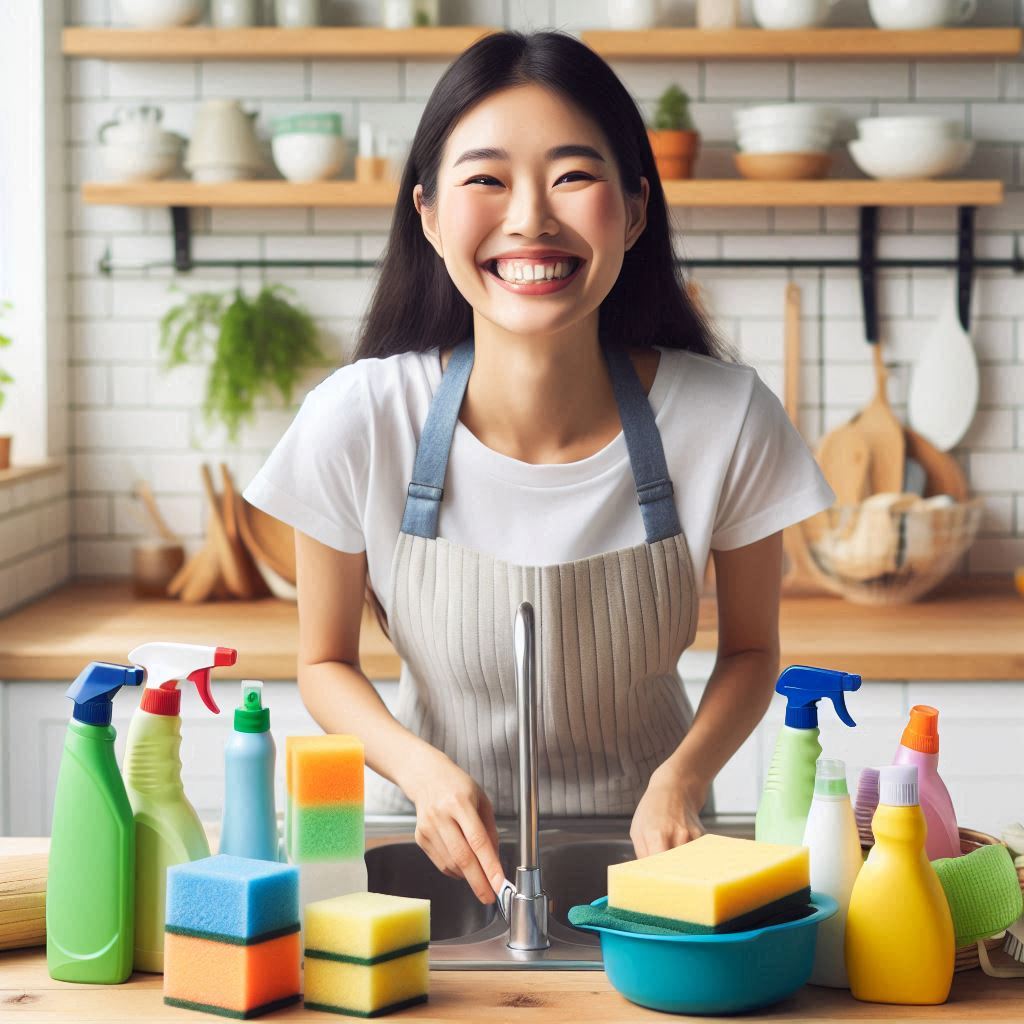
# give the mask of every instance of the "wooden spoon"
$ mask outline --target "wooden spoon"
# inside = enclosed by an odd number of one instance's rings
[[[920,434],[909,427],[904,427],[904,433],[908,457],[918,461],[924,470],[926,478],[925,498],[940,494],[948,494],[957,502],[967,501],[969,497],[969,489],[963,469],[954,457],[940,450]]]
[[[869,452],[870,494],[902,492],[905,463],[905,443],[903,425],[893,412],[887,396],[887,384],[888,374],[882,358],[880,343],[874,343],[872,347],[876,380],[876,390],[873,399],[852,423],[866,442]]]
[[[246,588],[249,598],[266,596],[270,594],[269,588],[260,574],[251,554],[241,538],[239,527],[239,513],[238,508],[241,498],[235,488],[233,478],[226,463],[220,462],[222,486],[223,518],[227,535],[246,577]]]
[[[161,514],[154,495],[148,483],[144,480],[138,480],[134,488],[134,495],[142,501],[159,533],[163,538],[173,543],[179,543],[180,539],[168,525]]]

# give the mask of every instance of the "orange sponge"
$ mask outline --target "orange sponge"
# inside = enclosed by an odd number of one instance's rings
[[[300,975],[301,945],[298,932],[250,945],[239,945],[167,932],[164,945],[164,1002],[170,1005],[241,1019],[251,1018],[297,1002],[300,997]]]
[[[353,735],[321,735],[317,736],[287,736],[286,741],[286,778],[288,795],[292,802],[300,805],[352,803],[362,803],[364,798],[364,750],[362,742]]]

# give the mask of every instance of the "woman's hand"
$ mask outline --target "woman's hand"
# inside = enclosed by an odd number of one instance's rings
[[[485,792],[468,774],[441,752],[432,749],[430,758],[415,773],[415,780],[403,787],[415,806],[417,817],[415,840],[439,870],[452,878],[465,878],[480,901],[485,904],[493,903],[504,879],[504,873],[498,857],[498,837],[493,808]]]
[[[686,782],[675,772],[653,772],[646,791],[637,806],[632,820],[630,835],[638,858],[652,855],[686,843],[705,834],[699,815],[706,799],[706,788],[694,782]]]

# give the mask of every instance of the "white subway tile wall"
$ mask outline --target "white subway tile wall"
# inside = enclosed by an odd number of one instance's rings
[[[95,146],[97,128],[125,103],[159,103],[168,127],[189,135],[198,104],[209,97],[237,97],[255,111],[264,136],[271,116],[298,111],[339,110],[353,146],[359,120],[410,139],[429,94],[447,63],[434,61],[115,62],[69,59],[66,63],[65,117],[69,199],[70,447],[65,486],[50,478],[0,493],[0,611],[8,611],[68,576],[129,572],[130,547],[144,528],[130,511],[135,477],[148,478],[167,517],[194,551],[204,537],[205,509],[198,470],[201,460],[226,460],[244,487],[289,421],[307,391],[349,355],[375,280],[371,271],[327,270],[198,270],[185,276],[161,269],[102,275],[96,265],[107,248],[116,260],[168,259],[172,247],[166,210],[84,206],[77,195],[81,181],[103,177]],[[852,138],[854,119],[872,114],[937,113],[961,120],[978,149],[966,174],[999,176],[1009,189],[1005,206],[979,212],[979,254],[1007,256],[1024,224],[1024,72],[1019,62],[615,62],[617,72],[648,115],[665,85],[674,80],[689,92],[704,145],[698,175],[732,175],[732,112],[759,100],[829,101],[842,110],[841,137]],[[263,280],[285,282],[319,321],[328,362],[305,377],[288,410],[266,403],[235,447],[200,417],[205,367],[162,371],[157,345],[159,318],[186,291],[258,286]],[[962,566],[965,572],[1009,572],[1024,556],[1024,284],[1008,272],[980,272],[973,301],[973,331],[981,364],[981,407],[975,424],[957,451],[974,490],[989,501],[981,536]],[[803,364],[800,424],[808,443],[849,416],[871,395],[872,374],[862,326],[858,280],[850,271],[790,274],[803,286]],[[391,215],[384,210],[194,210],[194,254],[200,258],[377,258],[385,244]],[[853,256],[857,245],[855,211],[757,208],[673,211],[679,253],[693,257]],[[774,390],[782,387],[784,273],[749,271],[697,272],[722,332]],[[879,301],[894,404],[904,409],[909,365],[927,339],[930,322],[953,277],[932,272],[890,272],[880,278]],[[605,7],[572,0],[446,3],[445,21],[578,31],[605,26]],[[883,210],[881,252],[885,256],[928,256],[955,251],[952,210]],[[67,0],[67,24],[118,24],[116,0]],[[980,5],[976,25],[1018,25],[1024,17],[1024,0],[993,0]],[[343,6],[331,0],[324,7],[333,22],[378,23],[375,2]],[[862,0],[840,0],[833,23],[870,24]],[[664,4],[666,23],[693,24],[693,0]],[[43,519],[70,523],[63,536],[42,540]],[[838,172],[856,173],[838,147]]]

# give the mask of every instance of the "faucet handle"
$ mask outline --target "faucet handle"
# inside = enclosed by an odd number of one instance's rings
[[[515,885],[509,880],[505,878],[500,889],[497,894],[497,905],[506,922],[510,922],[511,908],[511,901],[513,897],[517,892]]]

